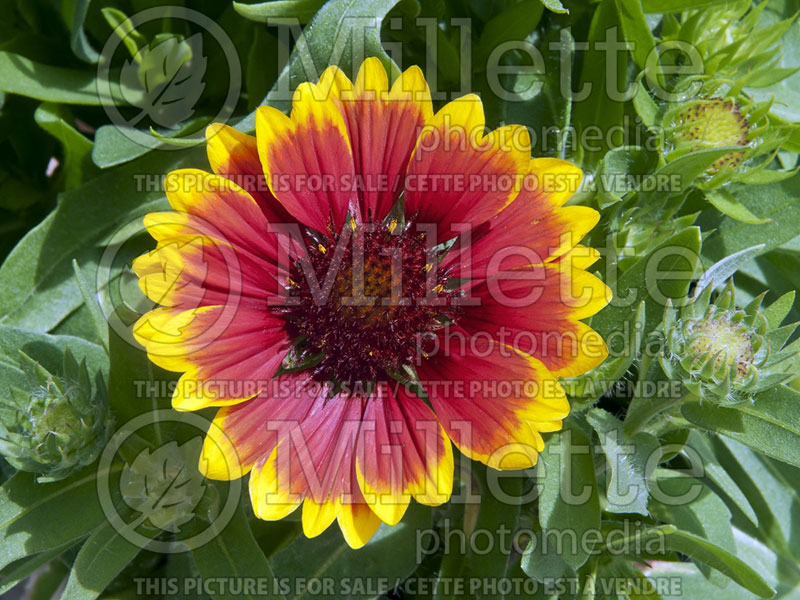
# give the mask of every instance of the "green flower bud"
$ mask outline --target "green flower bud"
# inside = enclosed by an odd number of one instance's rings
[[[672,379],[682,381],[688,391],[697,397],[728,405],[749,401],[755,394],[785,382],[795,376],[792,372],[798,353],[796,345],[782,348],[796,326],[778,327],[790,308],[780,314],[776,304],[769,308],[769,315],[761,309],[764,293],[743,309],[736,308],[734,286],[730,281],[712,304],[710,300],[712,286],[708,286],[702,293],[679,311],[668,305],[660,330],[663,334],[666,346],[659,358],[664,372]]]
[[[56,481],[64,478],[95,460],[109,437],[111,421],[105,387],[99,372],[93,385],[84,360],[79,364],[68,349],[64,357],[62,374],[52,374],[21,350],[19,363],[27,379],[27,390],[11,386],[9,399],[0,400],[0,452],[12,466],[19,470],[39,473],[38,482]]]

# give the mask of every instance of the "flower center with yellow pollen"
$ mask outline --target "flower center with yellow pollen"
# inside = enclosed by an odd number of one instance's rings
[[[330,239],[307,238],[308,262],[295,261],[290,272],[289,302],[279,310],[287,321],[287,327],[296,342],[290,362],[313,368],[313,375],[319,379],[349,384],[373,381],[417,362],[430,335],[455,317],[457,311],[452,300],[460,294],[448,288],[448,273],[437,268],[443,250],[426,241],[426,234],[411,221],[402,226],[392,219],[382,224],[350,224],[341,234]]]
[[[692,151],[727,146],[746,146],[749,127],[748,121],[740,112],[738,104],[731,98],[715,98],[695,101],[675,116],[676,136],[679,141],[690,145]],[[708,171],[714,173],[725,167],[734,168],[744,160],[744,152],[735,151],[724,155],[709,166]]]
[[[714,360],[715,372],[724,366],[728,371],[736,364],[738,378],[744,377],[754,357],[754,351],[747,328],[740,323],[736,323],[725,317],[718,317],[698,322],[692,329],[689,350],[695,357],[712,356]]]

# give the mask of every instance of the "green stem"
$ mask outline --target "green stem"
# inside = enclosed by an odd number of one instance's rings
[[[599,556],[595,555],[590,559],[589,570],[588,572],[580,583],[582,587],[580,594],[580,600],[591,600],[595,598],[595,581],[596,581]]]
[[[629,436],[633,436],[643,430],[651,421],[655,417],[672,408],[681,404],[690,394],[686,393],[680,397],[658,401],[655,399],[651,399],[648,406],[643,406],[632,411],[630,408],[624,422],[624,427],[625,431]],[[631,403],[631,408],[638,399],[640,404],[645,400],[634,398]]]

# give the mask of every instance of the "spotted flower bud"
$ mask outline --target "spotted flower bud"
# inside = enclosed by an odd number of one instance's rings
[[[662,368],[671,379],[682,381],[689,392],[698,397],[729,405],[748,401],[754,394],[776,386],[793,377],[792,370],[800,348],[795,344],[782,347],[797,325],[778,327],[792,305],[783,298],[767,309],[761,309],[764,293],[743,309],[736,308],[734,287],[730,281],[712,304],[710,300],[712,285],[708,287],[679,311],[668,305],[661,328],[667,345],[660,357]]]
[[[672,115],[672,124],[673,131],[672,142],[676,147],[687,146],[690,152],[709,148],[720,148],[728,146],[746,146],[749,127],[748,121],[741,113],[739,105],[731,98],[712,98],[697,100],[681,106]],[[744,151],[734,151],[720,157],[708,167],[707,173],[712,174],[719,172],[722,168],[732,169],[741,164],[745,155]]]
[[[27,381],[27,388],[11,387],[6,398],[0,398],[0,452],[12,466],[19,470],[37,473],[39,482],[56,481],[62,479],[95,460],[106,441],[110,430],[111,422],[104,384],[99,373],[92,384],[85,360],[79,364],[68,349],[65,354],[62,374],[53,374],[20,350],[19,364]]]
[[[703,96],[690,101],[668,105],[661,121],[664,137],[663,152],[668,163],[688,154],[706,150],[731,150],[712,159],[701,176],[693,183],[699,188],[705,190],[717,189],[729,182],[758,183],[781,180],[789,176],[789,172],[779,171],[772,173],[764,170],[772,161],[774,151],[789,138],[790,131],[770,114],[771,102],[755,103],[745,97],[709,97]]]

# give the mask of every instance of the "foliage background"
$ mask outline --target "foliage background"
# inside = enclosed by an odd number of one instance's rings
[[[552,128],[534,150],[535,155],[564,157],[581,165],[592,185],[572,201],[598,207],[604,216],[588,243],[608,250],[598,270],[616,275],[607,281],[620,294],[636,290],[643,303],[607,308],[590,323],[607,337],[639,322],[642,337],[623,336],[623,351],[587,377],[572,383],[573,412],[564,432],[550,435],[549,446],[592,441],[598,449],[573,465],[571,477],[593,485],[591,500],[575,507],[557,498],[568,470],[548,468],[538,500],[507,505],[489,494],[491,472],[462,458],[457,485],[481,495],[479,504],[451,503],[435,510],[414,505],[398,527],[383,530],[364,550],[351,551],[334,528],[312,541],[302,537],[298,521],[267,523],[253,519],[246,497],[229,525],[210,543],[189,553],[163,555],[131,545],[107,523],[97,497],[94,464],[60,482],[43,484],[3,463],[0,496],[0,591],[7,592],[29,575],[27,598],[49,598],[64,591],[63,598],[134,598],[136,577],[385,577],[393,583],[382,598],[453,598],[443,587],[425,594],[408,591],[408,581],[453,577],[546,579],[576,576],[581,586],[562,597],[641,597],[604,592],[592,582],[611,577],[680,577],[683,598],[800,598],[800,393],[783,383],[738,406],[688,401],[632,433],[629,420],[647,400],[616,393],[605,382],[665,379],[657,363],[643,361],[641,341],[657,329],[665,309],[649,296],[642,271],[662,246],[684,246],[700,258],[661,266],[676,273],[662,288],[675,300],[688,296],[703,269],[721,261],[720,278],[734,274],[737,300],[743,306],[766,290],[765,307],[781,298],[770,327],[800,318],[793,294],[800,283],[800,176],[796,175],[800,138],[793,124],[800,120],[800,30],[793,19],[800,8],[796,0],[766,0],[755,8],[750,2],[715,0],[603,0],[599,2],[516,0],[277,0],[256,4],[201,0],[190,5],[219,24],[232,40],[242,67],[242,91],[232,118],[244,131],[252,128],[253,110],[263,102],[287,109],[287,102],[269,91],[305,80],[304,59],[323,69],[347,16],[373,17],[383,25],[366,36],[367,53],[391,60],[382,47],[401,42],[403,66],[419,63],[443,93],[481,92],[490,128],[505,122]],[[0,5],[0,338],[0,390],[16,380],[16,351],[37,349],[37,360],[53,365],[66,347],[104,376],[116,424],[168,404],[168,393],[148,403],[136,396],[135,381],[174,381],[106,325],[96,306],[141,303],[129,260],[149,247],[145,235],[127,239],[108,266],[102,256],[120,227],[167,205],[162,192],[137,190],[136,176],[207,164],[202,147],[179,147],[214,116],[228,88],[221,49],[205,47],[208,74],[194,114],[175,131],[161,129],[151,149],[131,142],[111,123],[102,105],[116,101],[96,93],[97,64],[115,15],[131,15],[157,4],[148,0],[8,0]],[[625,102],[609,99],[607,88],[639,83],[647,52],[663,39],[683,39],[699,48],[711,70],[700,82],[706,94],[737,98],[761,129],[747,142],[752,155],[742,168],[722,179],[708,178],[708,167],[731,148],[692,148],[676,155],[667,137],[648,149],[671,106],[644,92]],[[638,523],[631,536],[666,535],[668,553],[661,556],[617,552],[604,540],[597,556],[432,551],[416,561],[417,531],[430,527],[443,533],[450,529],[575,530],[601,529],[605,534]],[[516,102],[503,101],[490,91],[485,62],[494,47],[511,40],[527,40],[543,52],[547,75],[506,75],[505,88],[525,90],[533,77],[544,83],[540,92]],[[642,496],[623,510],[609,500],[609,484],[618,480],[686,485],[684,444],[700,451],[706,468],[701,498],[683,507],[663,507],[642,484]],[[641,450],[677,443],[652,474],[635,458],[616,470],[619,447],[601,442],[611,429]],[[605,185],[602,175],[656,174],[678,174],[683,185],[676,194]],[[606,81],[605,53],[575,43],[601,41],[612,26],[637,48],[619,56],[618,81]],[[618,133],[588,153],[563,134],[572,126],[577,134],[591,126]],[[305,27],[304,37],[287,49],[267,17],[297,17]],[[195,33],[175,18],[141,28],[146,41],[163,34],[182,41]],[[153,428],[151,442],[190,442],[178,423]],[[560,94],[560,75],[576,89],[591,81],[594,93],[577,103]],[[530,488],[531,473],[513,473],[501,483],[509,494]],[[425,29],[413,26],[415,16],[435,19],[436,55],[431,57]],[[468,89],[462,89],[462,34],[472,41]],[[187,527],[200,526],[217,510],[212,501],[195,509]],[[347,45],[336,61],[352,76],[353,55]],[[526,64],[521,52],[504,54],[504,64]],[[94,295],[99,269],[109,275]],[[367,591],[349,597],[370,599],[380,594]],[[224,498],[227,484],[209,483]],[[547,46],[555,40],[564,44],[558,53]],[[469,19],[470,29],[462,30],[457,19]],[[180,597],[163,589],[154,596]],[[263,597],[306,597],[277,593]]]

